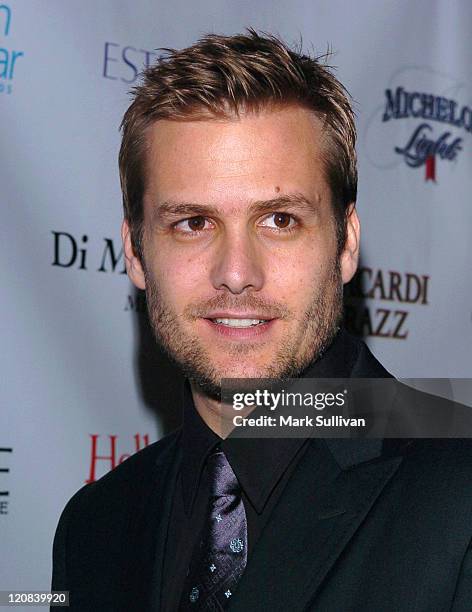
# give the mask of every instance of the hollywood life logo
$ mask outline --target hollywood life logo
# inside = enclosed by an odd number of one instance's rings
[[[428,92],[408,91],[403,86],[399,86],[394,89],[386,89],[385,94],[385,104],[382,121],[387,122],[392,120],[417,119],[418,123],[411,134],[407,141],[394,147],[394,152],[399,155],[410,168],[416,168],[425,167],[425,181],[431,181],[436,182],[436,160],[455,161],[463,149],[464,139],[462,130],[468,133],[472,133],[472,109],[466,105],[462,105],[455,99],[434,95]],[[443,129],[437,124],[445,124],[451,127]]]
[[[6,483],[2,476],[0,484],[0,515],[8,515],[8,503],[9,491],[6,487]],[[8,474],[10,470],[6,467],[6,463],[8,456],[12,454],[13,449],[10,447],[0,447],[0,475]]]
[[[12,94],[13,88],[13,83],[16,73],[18,61],[24,56],[24,52],[11,49],[5,45],[5,42],[0,42],[0,70],[0,93]],[[0,4],[0,36],[7,39],[10,34],[12,18],[12,11],[10,7],[5,4]]]
[[[90,453],[90,460],[88,474],[88,478],[84,481],[87,484],[94,482],[102,475],[118,466],[133,454],[139,451],[149,445],[149,433],[142,436],[137,432],[133,437],[134,448],[131,452],[120,454],[117,451],[117,435],[107,435],[108,441],[103,441],[99,440],[100,434],[89,434],[91,440]],[[98,476],[97,467],[101,468]],[[99,452],[99,444],[101,449]]]
[[[118,43],[112,42],[105,42],[104,47],[102,70],[102,76],[107,79],[122,82],[129,85],[135,83],[139,76],[142,70],[148,67],[159,57],[158,53],[128,45],[124,46]]]
[[[409,317],[412,306],[428,307],[429,303],[428,299],[430,276],[409,272],[403,272],[362,267],[358,271],[351,282],[345,288],[345,325],[350,332],[358,336],[366,336],[402,340],[407,340],[409,333]],[[381,306],[368,304],[370,300],[381,302]]]

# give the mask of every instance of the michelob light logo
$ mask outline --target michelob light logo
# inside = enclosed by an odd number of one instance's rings
[[[382,118],[383,122],[413,118],[419,120],[405,142],[398,143],[394,148],[394,152],[402,158],[408,167],[415,168],[425,167],[424,176],[426,181],[436,181],[436,160],[449,161],[455,161],[463,148],[463,136],[464,132],[472,133],[472,109],[468,106],[462,105],[455,99],[435,95],[429,92],[409,91],[402,86],[385,90],[385,105]]]
[[[12,14],[11,8],[5,4],[0,4],[0,93],[10,94],[13,90],[13,81],[16,75],[19,60],[24,56],[24,52],[12,49],[5,41],[9,36],[11,32]]]
[[[466,158],[472,132],[472,94],[469,81],[459,75],[441,70],[434,66],[408,64],[397,67],[386,82],[385,87],[373,101],[366,104],[366,121],[363,132],[364,151],[370,164],[379,170],[386,171],[397,169],[410,174],[410,170],[416,170],[415,175],[428,185],[435,185],[440,182],[446,187],[466,176]],[[417,179],[413,179],[410,188],[418,184]]]

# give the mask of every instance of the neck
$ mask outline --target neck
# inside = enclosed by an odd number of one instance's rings
[[[224,439],[228,436],[234,427],[233,422],[234,411],[231,406],[209,397],[202,391],[200,387],[192,381],[190,384],[195,407],[200,416],[209,428],[220,437]]]

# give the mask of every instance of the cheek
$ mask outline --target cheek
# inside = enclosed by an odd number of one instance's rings
[[[199,258],[194,258],[180,254],[176,251],[170,252],[161,252],[160,258],[154,258],[154,275],[158,282],[162,292],[162,297],[167,301],[179,306],[184,305],[201,295],[206,287],[208,292],[208,265]]]
[[[285,294],[292,303],[297,300],[297,296],[302,296],[306,294],[312,295],[314,287],[321,283],[323,279],[331,268],[335,257],[334,250],[330,245],[321,245],[316,249],[312,243],[305,242],[301,248],[272,257],[270,276],[273,284],[281,293]]]
[[[281,263],[272,262],[269,272],[266,276],[266,285],[262,292],[269,300],[279,304],[285,306],[295,319],[298,319],[298,313],[306,310],[306,305],[310,300],[310,280],[307,276],[307,270],[297,258],[292,258]]]

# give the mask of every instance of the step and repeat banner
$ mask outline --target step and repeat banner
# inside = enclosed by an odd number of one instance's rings
[[[0,167],[2,300],[0,318],[2,331],[0,411],[0,589],[49,589],[52,539],[59,515],[69,497],[83,484],[95,480],[179,423],[181,379],[153,344],[146,321],[144,300],[126,278],[119,234],[122,211],[117,166],[120,122],[141,69],[156,59],[159,47],[186,47],[206,32],[237,33],[249,26],[281,35],[290,45],[303,41],[304,51],[322,53],[330,46],[338,76],[355,99],[359,140],[359,212],[362,225],[362,253],[359,273],[347,291],[347,326],[363,337],[388,370],[400,377],[472,377],[472,202],[472,83],[470,78],[472,5],[468,0],[361,1],[317,0],[270,1],[203,0],[70,0],[0,0],[0,94],[1,158]]]

